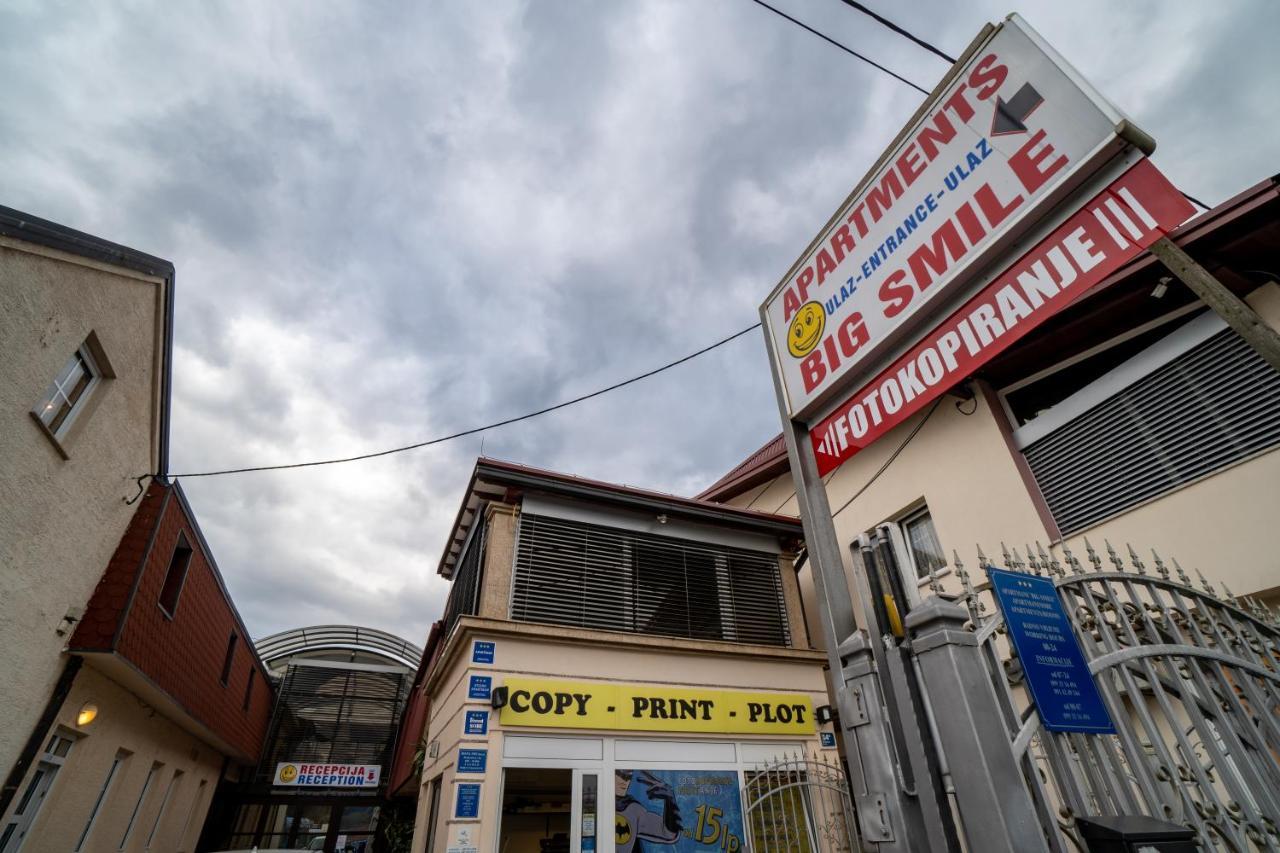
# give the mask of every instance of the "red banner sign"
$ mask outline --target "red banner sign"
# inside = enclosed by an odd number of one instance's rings
[[[914,347],[810,429],[819,474],[828,473],[912,415],[1126,263],[1189,217],[1194,208],[1149,161],[1142,159],[926,335]]]

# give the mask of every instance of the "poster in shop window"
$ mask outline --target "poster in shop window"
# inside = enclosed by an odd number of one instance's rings
[[[742,812],[738,772],[719,770],[666,770],[618,769],[615,773],[615,848],[618,853],[653,853],[671,851],[678,853],[706,853],[710,851],[744,851]]]

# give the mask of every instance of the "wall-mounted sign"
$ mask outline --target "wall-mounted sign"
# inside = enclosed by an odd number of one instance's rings
[[[480,802],[481,785],[477,783],[465,783],[457,785],[454,818],[478,818]]]
[[[1098,93],[1016,14],[989,33],[951,78],[949,84],[923,108],[767,298],[762,309],[788,414],[808,419],[845,387],[866,376],[875,361],[901,345],[953,288],[1007,252],[1017,238],[1115,156],[1135,145],[1148,152],[1155,146]]]
[[[821,746],[824,748],[835,748],[836,746],[835,736],[833,732],[821,732],[820,735]]]
[[[277,764],[273,780],[274,786],[377,788],[380,781],[381,767],[377,765],[315,763],[305,762],[281,762]]]
[[[1025,674],[1027,683],[1044,727],[1051,731],[1114,733],[1114,725],[1104,704],[1052,580],[1048,578],[996,569],[988,569],[994,591]]]
[[[470,675],[468,685],[468,698],[488,701],[490,697],[492,685],[492,677],[487,675]]]
[[[458,752],[456,769],[458,773],[467,773],[482,774],[486,772],[487,760],[487,749],[473,749],[461,748]]]
[[[489,710],[469,710],[465,712],[464,725],[464,735],[486,735],[488,730]]]
[[[556,681],[508,677],[504,684],[508,691],[508,702],[501,708],[499,720],[503,726],[528,726],[625,730],[812,735],[815,731],[812,700],[808,694],[707,690],[648,685]]]
[[[475,640],[473,643],[472,662],[483,664],[493,664],[495,659],[496,647],[496,642],[490,641]]]
[[[479,826],[473,824],[451,825],[449,838],[446,848],[446,853],[479,853]]]

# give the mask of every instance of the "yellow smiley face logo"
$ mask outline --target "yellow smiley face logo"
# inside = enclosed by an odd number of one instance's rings
[[[285,783],[291,783],[298,777],[298,769],[294,765],[289,764],[280,769],[280,780]]]
[[[816,347],[822,336],[825,325],[825,313],[823,307],[815,301],[810,301],[801,306],[791,323],[788,334],[788,349],[795,358],[802,358]]]

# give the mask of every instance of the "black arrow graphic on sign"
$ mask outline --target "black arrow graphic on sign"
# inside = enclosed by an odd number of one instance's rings
[[[1043,102],[1043,98],[1030,83],[1025,83],[1007,103],[998,95],[991,130],[992,136],[1026,132],[1025,119]]]

